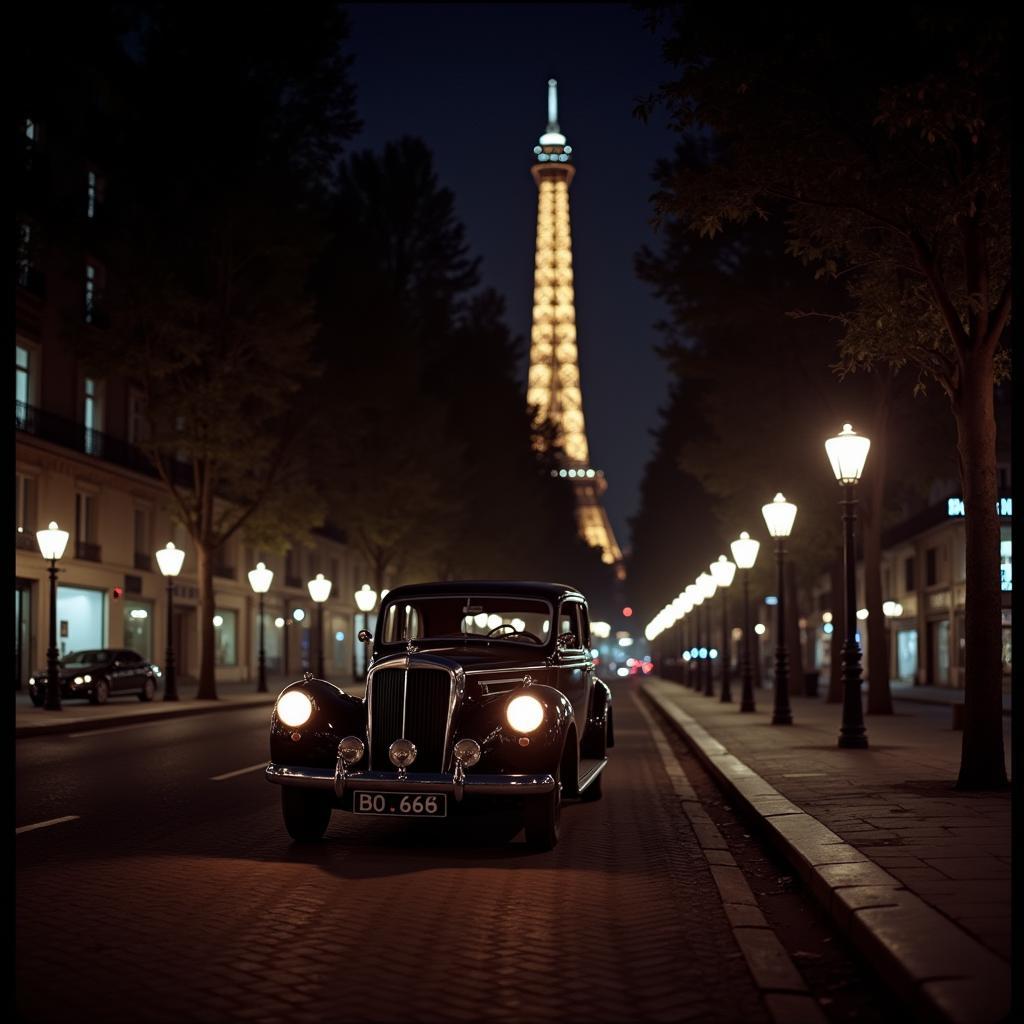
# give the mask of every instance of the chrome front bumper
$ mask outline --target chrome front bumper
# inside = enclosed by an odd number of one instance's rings
[[[284,766],[270,762],[265,771],[267,781],[280,785],[330,790],[340,799],[346,788],[382,792],[412,792],[421,789],[428,792],[451,794],[458,802],[466,792],[475,795],[500,796],[538,795],[551,792],[556,784],[552,774],[519,774],[511,775],[489,774],[436,774],[430,773],[406,774],[372,771],[357,772]]]

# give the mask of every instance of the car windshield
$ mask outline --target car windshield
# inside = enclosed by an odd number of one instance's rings
[[[90,664],[103,661],[109,660],[111,653],[107,650],[84,650],[86,651],[73,652],[68,654],[62,658],[60,663],[67,667]]]
[[[401,643],[414,640],[493,639],[531,645],[544,645],[549,638],[551,626],[551,607],[545,600],[494,596],[481,597],[473,595],[446,596],[440,597],[414,597],[391,604],[385,609],[381,637],[383,643]]]

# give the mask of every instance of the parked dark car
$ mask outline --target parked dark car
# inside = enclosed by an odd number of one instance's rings
[[[528,845],[548,850],[557,843],[562,799],[598,800],[601,795],[601,775],[614,742],[611,690],[593,673],[587,603],[580,591],[565,585],[536,582],[469,581],[401,586],[387,593],[378,618],[376,639],[363,630],[359,640],[373,643],[364,699],[347,694],[337,685],[309,674],[281,691],[272,716],[267,780],[280,785],[285,828],[296,841],[316,841],[324,835],[333,810],[392,817],[435,818],[470,812],[499,800],[521,811]]]
[[[105,704],[110,697],[135,694],[140,701],[149,702],[155,695],[161,674],[159,667],[144,660],[137,652],[127,649],[101,648],[69,653],[58,661],[61,699],[86,698],[93,704]],[[29,678],[29,693],[33,704],[38,707],[46,701],[47,673],[45,669]]]

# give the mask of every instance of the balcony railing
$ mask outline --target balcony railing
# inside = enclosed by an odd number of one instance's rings
[[[149,554],[140,552],[134,552],[134,567],[139,570],[146,571],[152,571],[152,559]]]
[[[77,559],[97,562],[101,562],[101,546],[92,542],[80,541],[76,541],[75,551]]]
[[[15,423],[16,429],[53,443],[87,454],[152,477],[159,475],[154,465],[140,448],[123,440],[97,430],[87,429],[83,424],[43,410],[23,402],[15,401]],[[179,461],[171,463],[174,481],[178,486],[190,487],[193,481],[190,467]]]

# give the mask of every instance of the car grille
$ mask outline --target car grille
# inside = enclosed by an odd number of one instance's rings
[[[371,770],[395,770],[388,757],[388,748],[393,741],[403,737],[403,691],[405,696],[405,724],[404,737],[416,744],[417,756],[411,770],[415,772],[441,772],[443,763],[445,738],[451,694],[451,678],[448,672],[432,669],[410,668],[406,684],[406,669],[380,669],[373,674],[370,689],[371,749]]]

